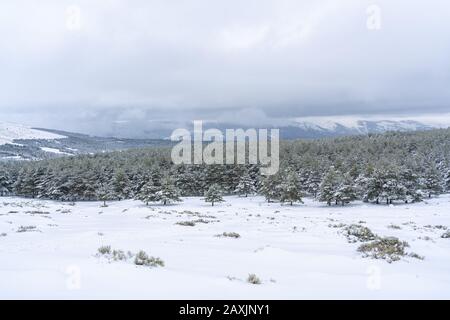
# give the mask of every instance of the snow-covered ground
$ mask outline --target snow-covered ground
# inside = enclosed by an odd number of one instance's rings
[[[32,140],[36,139],[43,140],[50,140],[66,138],[67,137],[45,131],[31,128],[23,125],[13,123],[5,122],[0,121],[0,145],[13,143],[14,140]]]
[[[304,205],[285,206],[265,203],[261,197],[244,198],[227,197],[226,202],[213,207],[203,202],[201,198],[187,198],[183,203],[169,206],[146,206],[137,201],[112,202],[104,209],[98,201],[73,204],[15,198],[0,198],[0,298],[92,298],[242,299],[383,298],[450,298],[450,239],[440,238],[446,227],[450,227],[450,196],[446,195],[420,204],[388,206],[358,203],[347,207],[327,207],[307,199]],[[407,256],[394,263],[364,257],[356,250],[361,243],[348,243],[341,224],[358,224],[366,226],[380,236],[394,236],[409,243],[408,251],[424,256],[424,261]],[[98,248],[105,245],[134,253],[141,250],[164,261],[165,267],[136,266],[131,258],[125,261],[111,261],[107,258],[96,256]],[[250,273],[256,274],[263,283],[258,285],[246,282]],[[216,237],[224,232],[238,232],[241,238]],[[200,220],[193,226],[182,226],[176,222]]]

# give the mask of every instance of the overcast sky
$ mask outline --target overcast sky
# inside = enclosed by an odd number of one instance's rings
[[[0,8],[0,120],[20,122],[29,125],[95,133],[105,132],[119,124],[127,123],[151,126],[161,122],[183,119],[212,119],[266,121],[270,119],[287,117],[379,114],[416,115],[450,112],[450,2],[446,0],[413,1],[401,0],[165,0],[158,1],[145,0],[71,0],[1,0]]]

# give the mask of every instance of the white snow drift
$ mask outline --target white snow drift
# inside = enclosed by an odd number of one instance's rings
[[[105,208],[98,202],[82,202],[74,204],[14,198],[0,198],[0,298],[57,298],[62,299],[85,298],[136,298],[233,299],[354,298],[358,299],[375,298],[426,298],[450,299],[450,239],[443,237],[450,226],[450,196],[446,195],[423,203],[390,206],[358,203],[347,207],[327,207],[306,198],[304,205],[282,206],[276,203],[268,204],[260,197],[241,198],[228,196],[225,203],[212,207],[200,198],[186,198],[182,204],[167,206],[146,206],[135,200],[112,202]],[[361,243],[348,242],[343,226],[352,224],[363,225],[381,237],[392,236],[409,243],[408,252],[423,256],[424,260],[406,256],[393,263],[364,257],[357,250]],[[143,250],[151,257],[159,257],[164,262],[164,266],[135,265],[131,255]],[[98,249],[103,246],[111,246],[111,250],[124,250],[124,258],[115,261],[106,255],[98,255]],[[248,283],[249,274],[254,274],[262,284]]]

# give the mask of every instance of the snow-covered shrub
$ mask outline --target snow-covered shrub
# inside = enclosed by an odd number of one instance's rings
[[[5,237],[8,235],[6,233],[2,233],[1,232],[0,237]]]
[[[197,223],[209,224],[211,221],[203,219],[198,219],[193,221],[194,224]]]
[[[217,235],[217,237],[223,237],[236,238],[236,239],[241,237],[240,234],[239,234],[235,232],[224,232],[221,234]]]
[[[127,260],[128,257],[127,256],[124,251],[120,250],[113,250],[112,253],[112,259],[115,261],[120,261]]]
[[[109,245],[105,246],[100,246],[102,247],[98,248],[98,252],[102,255],[111,254],[111,246]]]
[[[343,228],[347,225],[343,223],[338,223],[340,224],[329,224],[328,227],[331,228]]]
[[[247,277],[247,281],[248,283],[258,285],[262,283],[260,279],[254,274],[249,274],[248,279]]]
[[[20,226],[18,230],[16,231],[19,233],[25,232],[36,231],[36,226]]]
[[[375,240],[377,236],[368,228],[367,227],[355,224],[353,224],[346,227],[345,230],[348,241],[353,243],[356,242],[364,242],[368,241]]]
[[[146,252],[141,250],[137,253],[135,257],[134,262],[135,265],[144,266],[156,267],[159,266],[163,267],[164,263],[160,258],[149,256]]]
[[[409,247],[408,243],[404,241],[400,241],[398,238],[392,237],[387,237],[383,238],[380,238],[376,240],[369,243],[362,244],[358,249],[359,252],[363,253],[364,257],[370,257],[376,259],[383,259],[390,263],[394,261],[398,261],[401,257],[405,256],[405,248]]]
[[[255,275],[257,274],[252,273],[248,275],[247,282],[253,284],[260,284],[262,283],[260,279]]]
[[[412,252],[408,254],[408,256],[416,259],[423,260],[426,258],[423,256],[418,255],[417,253]]]
[[[401,228],[400,226],[393,224],[391,224],[387,226],[389,229],[400,230]]]
[[[446,238],[446,239],[450,238],[450,230],[447,231],[441,235],[441,238]]]
[[[191,226],[191,227],[195,226],[195,222],[191,221],[181,221],[176,223],[177,225],[186,226]]]

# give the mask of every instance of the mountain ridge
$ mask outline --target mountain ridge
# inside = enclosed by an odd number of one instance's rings
[[[89,154],[134,148],[162,146],[167,146],[173,144],[169,140],[172,130],[167,128],[163,130],[159,129],[146,130],[153,138],[136,139],[132,138],[102,137],[53,129],[35,128],[13,123],[0,121],[0,160],[35,160],[81,154]],[[390,131],[421,131],[439,128],[439,126],[428,124],[413,120],[373,120],[353,119],[337,120],[323,119],[315,120],[295,118],[279,126],[265,126],[264,128],[280,129],[280,137],[287,140],[300,139],[311,139],[383,133]],[[204,121],[204,130],[215,128],[221,130],[242,128],[247,130],[251,127],[228,123],[222,123],[215,121]]]

